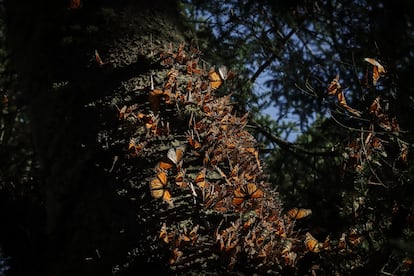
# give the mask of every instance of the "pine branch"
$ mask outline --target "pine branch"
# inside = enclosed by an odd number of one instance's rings
[[[335,156],[339,154],[336,150],[324,151],[311,151],[299,146],[296,144],[283,139],[273,134],[269,131],[267,130],[265,126],[263,126],[259,123],[254,120],[250,120],[250,124],[252,124],[253,128],[254,128],[266,137],[266,138],[275,143],[281,148],[288,151],[294,153],[296,156],[299,152],[300,153],[316,156]]]

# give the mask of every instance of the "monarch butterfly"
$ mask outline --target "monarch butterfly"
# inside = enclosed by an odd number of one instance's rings
[[[361,117],[361,112],[352,108],[349,106],[348,106],[343,92],[341,91],[335,95],[337,95],[339,105],[344,108],[351,113],[359,117]]]
[[[208,74],[211,87],[214,90],[219,88],[222,84],[222,80],[220,76],[217,72],[215,72],[214,68],[211,68]]]
[[[147,141],[144,141],[137,144],[135,140],[136,139],[131,139],[129,144],[128,147],[128,151],[130,151],[131,156],[134,157],[138,155],[144,148],[147,144]]]
[[[341,87],[339,83],[339,75],[337,75],[331,82],[327,88],[328,95],[336,95],[339,91],[340,93]]]
[[[184,180],[185,170],[181,169],[177,174],[175,178],[175,181],[176,185],[182,188],[186,187],[187,185],[187,184]]]
[[[382,110],[380,102],[381,98],[380,96],[377,96],[372,103],[369,108],[369,113],[372,114],[378,115],[382,113]]]
[[[377,83],[377,82],[381,75],[386,73],[386,71],[384,67],[377,61],[375,59],[369,58],[364,58],[364,60],[374,66],[373,69],[373,77],[372,75],[373,81],[373,82],[374,87]]]
[[[185,234],[180,234],[178,238],[178,242],[176,243],[180,244],[182,242],[180,241],[189,242],[190,240],[190,238]]]
[[[395,133],[399,133],[400,130],[399,125],[396,119],[396,117],[392,117],[394,118],[391,118],[391,132]]]
[[[249,173],[251,172],[244,172],[243,175],[244,179],[248,181],[254,181],[256,177],[256,174],[253,172]]]
[[[148,100],[150,104],[152,113],[153,112],[156,113],[159,111],[161,103],[160,98],[163,94],[163,91],[158,89],[155,89],[150,92],[148,96]]]
[[[256,160],[256,162],[259,168],[261,167],[260,163],[259,154],[258,150],[253,147],[248,147],[243,149],[245,150],[245,151],[252,154],[252,156],[253,154]]]
[[[199,228],[199,225],[197,225],[188,233],[180,234],[179,239],[181,241],[187,242],[191,242],[194,245],[198,239],[199,235],[198,236],[197,232]]]
[[[162,171],[160,172],[159,172],[155,178],[151,180],[150,184],[150,188],[151,194],[155,199],[159,199],[161,198],[165,201],[169,201],[171,200],[171,196],[169,192],[166,188],[167,184],[168,181],[166,172]]]
[[[315,239],[308,231],[306,234],[305,240],[304,242],[307,249],[311,252],[316,253],[320,252],[320,246],[317,239]]]
[[[152,130],[156,132],[156,130],[158,126],[159,121],[159,117],[151,113],[147,115],[142,113],[140,113],[136,116],[145,124],[145,128],[148,130]]]
[[[373,148],[374,149],[382,151],[383,150],[383,146],[381,140],[381,139],[376,136],[373,136],[371,140],[371,145]]]
[[[291,209],[287,212],[290,218],[298,220],[306,217],[312,214],[312,210],[308,209],[300,208],[300,209],[295,207]]]
[[[203,71],[201,69],[197,68],[198,60],[199,59],[194,59],[196,60],[191,60],[187,62],[186,66],[187,72],[187,74],[193,74],[191,73],[197,74],[201,74]]]
[[[174,167],[174,164],[167,158],[165,158],[159,162],[158,163],[156,166],[156,170],[159,171],[164,171],[169,170]]]
[[[249,183],[245,186],[242,186],[235,189],[234,192],[234,197],[232,201],[234,205],[239,205],[245,201],[251,198],[259,198],[263,197],[263,191],[258,188],[254,183]]]
[[[198,150],[202,147],[201,143],[194,139],[193,137],[189,136],[188,139],[188,141],[190,145],[193,149]]]
[[[177,78],[179,74],[179,71],[175,69],[171,69],[167,74],[167,80],[164,86],[164,89],[170,89],[176,84]]]
[[[185,150],[185,145],[183,145],[176,148],[170,148],[167,153],[167,155],[168,159],[172,161],[175,165],[179,165],[179,164],[183,157]]]
[[[342,91],[336,94],[337,96],[338,102],[340,106],[345,107],[347,106],[347,103],[343,92]]]
[[[181,147],[174,148],[170,148],[167,153],[167,156],[162,159],[156,166],[156,170],[158,171],[162,171],[169,170],[174,167],[175,167],[179,170],[181,169],[182,159],[185,150],[185,146],[179,146]]]
[[[229,70],[228,69],[225,65],[221,65],[218,70],[219,72],[219,74],[223,81],[224,80],[228,80],[233,79],[235,75],[233,71]]]
[[[206,168],[203,169],[203,170],[199,172],[195,179],[195,183],[201,188],[205,188],[206,186],[205,176],[206,174]]]
[[[172,265],[178,262],[181,257],[183,254],[183,252],[179,250],[177,249],[179,248],[175,248],[172,252],[172,256],[169,261],[170,265]]]
[[[243,227],[245,230],[251,227],[256,220],[256,218],[254,217],[249,218],[247,221],[246,220],[243,224]]]

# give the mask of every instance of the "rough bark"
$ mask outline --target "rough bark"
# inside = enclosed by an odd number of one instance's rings
[[[108,172],[116,150],[111,146],[105,147],[108,133],[118,126],[115,110],[94,110],[95,103],[106,102],[117,92],[131,89],[129,80],[148,71],[150,64],[140,56],[140,49],[151,43],[162,43],[183,41],[176,1],[84,1],[82,8],[69,10],[69,1],[64,4],[53,1],[8,1],[6,5],[9,50],[12,54],[13,69],[18,72],[22,91],[30,111],[31,137],[27,137],[28,141],[32,141],[40,167],[38,178],[41,200],[32,206],[33,210],[8,210],[14,214],[19,214],[31,223],[12,222],[8,227],[23,225],[26,229],[12,234],[10,229],[10,244],[6,240],[5,249],[12,254],[12,270],[17,276],[36,272],[40,275],[107,275],[111,273],[112,267],[126,262],[125,257],[140,243],[139,229],[147,226],[136,219],[135,211],[138,206],[129,197],[117,197],[117,190],[123,183]],[[107,64],[102,66],[97,65],[94,55],[95,48]],[[143,262],[146,266],[140,268],[163,269],[159,265]],[[38,219],[33,218],[33,213],[37,215]]]

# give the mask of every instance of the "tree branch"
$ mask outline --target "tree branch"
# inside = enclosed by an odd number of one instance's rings
[[[287,35],[283,37],[281,44],[277,51],[278,52],[273,52],[273,54],[261,65],[259,67],[250,79],[251,83],[254,83],[257,79],[269,65],[270,65],[280,52],[281,50],[294,33],[296,32],[297,28],[293,28]]]
[[[254,119],[250,120],[250,124],[257,130],[266,137],[266,138],[275,143],[281,148],[295,154],[301,153],[316,156],[335,156],[339,154],[336,150],[326,151],[310,151],[302,147],[301,147],[294,143],[284,140],[268,131],[265,126],[263,126],[254,120],[252,120]]]

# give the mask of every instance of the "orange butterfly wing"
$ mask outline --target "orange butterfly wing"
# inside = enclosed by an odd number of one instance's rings
[[[339,75],[337,75],[331,82],[327,88],[328,95],[335,95],[340,91],[341,87],[339,83]]]
[[[218,89],[222,84],[222,80],[219,74],[212,69],[209,73],[209,78],[210,84],[212,89]]]
[[[162,160],[157,164],[156,169],[158,171],[168,170],[172,168],[173,168],[174,164],[173,164],[167,160]]]
[[[233,193],[234,193],[234,197],[232,201],[233,204],[236,205],[240,205],[245,199],[247,195],[245,193],[241,187],[239,187],[235,189]]]
[[[180,170],[177,174],[175,178],[176,185],[182,188],[186,187],[187,185],[187,184],[184,180],[185,170],[181,169],[183,170]]]
[[[201,188],[205,188],[206,184],[205,177],[206,169],[204,168],[203,170],[199,172],[195,179],[195,183]]]
[[[386,73],[386,71],[384,67],[376,60],[371,58],[365,58],[364,60],[374,66],[373,71],[373,77],[372,75],[373,80],[373,84],[374,86],[376,85],[378,80],[381,76],[381,75]]]
[[[320,250],[319,244],[317,240],[308,232],[307,231],[305,240],[304,242],[307,249],[311,252],[318,253]]]
[[[172,252],[172,255],[169,261],[169,264],[172,265],[178,262],[183,254],[183,252],[179,250],[177,249],[179,248],[175,248]]]
[[[290,209],[287,213],[288,213],[289,217],[293,218],[291,219],[296,219],[296,220],[304,218],[312,214],[312,211],[309,209],[300,208],[300,209],[295,207],[295,208]]]
[[[164,187],[162,183],[161,183],[159,179],[155,178],[150,182],[150,187],[151,195],[156,199],[162,198],[164,194]]]
[[[166,199],[166,198],[170,199],[171,197],[169,193],[165,188],[167,184],[168,180],[167,175],[164,171],[160,171],[155,178],[151,180],[150,184],[150,188],[151,194],[154,198],[158,199],[161,198]]]
[[[263,191],[257,187],[254,183],[248,183],[247,186],[247,193],[250,198],[259,198],[263,197]]]
[[[198,150],[202,147],[201,143],[197,141],[190,136],[188,137],[188,141],[190,145],[193,149]]]

